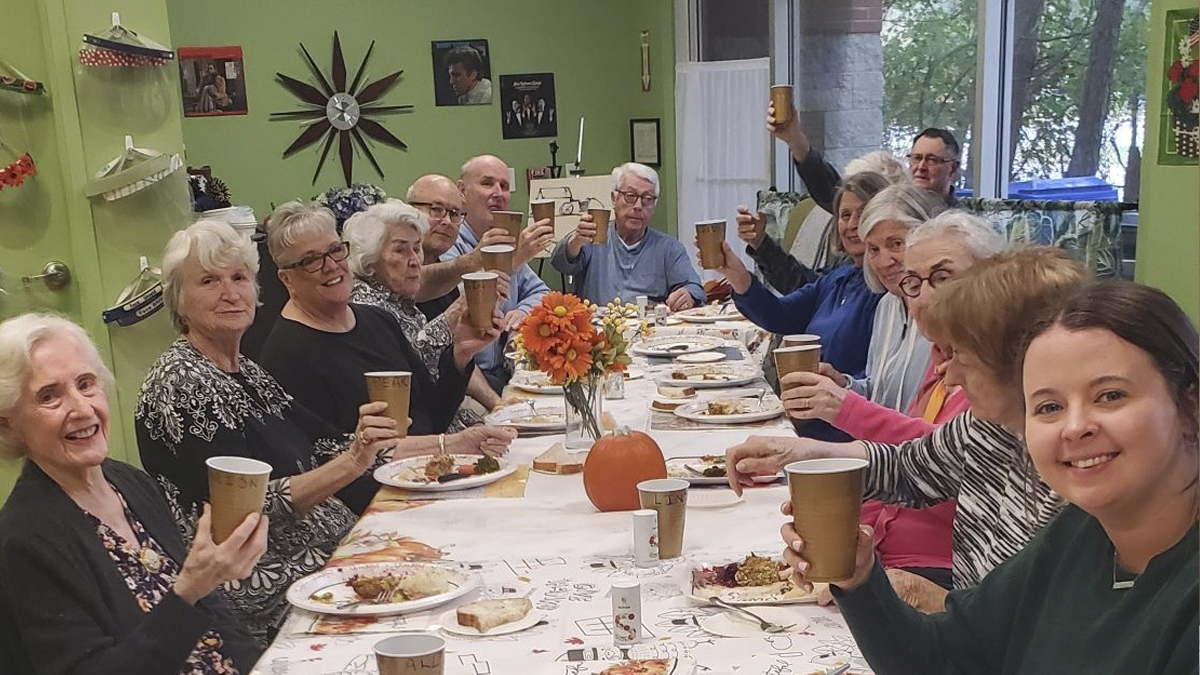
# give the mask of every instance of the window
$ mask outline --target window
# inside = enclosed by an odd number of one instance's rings
[[[720,61],[762,58],[770,55],[770,10],[771,4],[769,0],[697,0],[699,31],[699,61]]]

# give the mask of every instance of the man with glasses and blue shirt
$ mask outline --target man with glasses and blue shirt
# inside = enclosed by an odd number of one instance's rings
[[[697,273],[682,243],[675,238],[649,228],[659,197],[659,178],[653,168],[630,161],[614,169],[612,199],[614,219],[612,223],[595,223],[589,213],[581,216],[577,229],[558,242],[551,259],[552,265],[560,272],[571,277],[571,292],[602,306],[616,298],[625,303],[633,303],[638,295],[645,295],[655,302],[664,302],[674,312],[705,303],[706,296]],[[601,244],[594,243],[599,226],[609,230],[607,241]]]

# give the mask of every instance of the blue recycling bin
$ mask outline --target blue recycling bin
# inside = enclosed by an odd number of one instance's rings
[[[1019,199],[1055,200],[1074,201],[1117,201],[1118,195],[1116,187],[1097,177],[1091,176],[1051,179],[1037,179],[1009,183],[1009,197]]]

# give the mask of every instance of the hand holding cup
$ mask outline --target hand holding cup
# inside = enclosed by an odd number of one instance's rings
[[[205,503],[197,523],[195,536],[172,590],[185,602],[192,605],[224,583],[248,577],[266,549],[269,521],[267,516],[251,512],[220,545],[215,543],[211,535],[212,520],[210,504]]]
[[[765,226],[765,214],[761,211],[752,214],[746,206],[738,206],[736,220],[738,227],[738,237],[754,250],[760,248],[766,235]]]
[[[867,525],[858,525],[857,538],[855,545],[854,572],[843,579],[829,581],[844,591],[852,591],[866,582],[870,575],[875,563],[874,532],[873,528]],[[797,579],[805,590],[809,592],[813,591],[813,582],[807,579],[812,566],[805,557],[805,542],[796,531],[792,521],[787,521],[781,528],[781,535],[786,547],[783,554],[784,559],[793,570]],[[793,516],[792,503],[785,500],[780,509],[784,515]]]

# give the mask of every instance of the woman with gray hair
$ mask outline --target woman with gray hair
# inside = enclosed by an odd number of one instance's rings
[[[393,421],[381,415],[383,403],[361,406],[357,428],[352,440],[295,402],[271,375],[240,353],[240,339],[254,318],[257,301],[257,249],[249,240],[221,221],[200,221],[175,234],[166,245],[162,261],[165,305],[181,335],[151,367],[139,394],[134,423],[143,467],[158,481],[186,541],[194,538],[203,503],[209,499],[206,460],[217,455],[242,456],[266,462],[272,467],[265,508],[274,521],[267,551],[247,581],[225,585],[232,609],[264,644],[287,612],[284,590],[296,579],[320,569],[356,520],[354,509],[361,512],[376,488],[369,471],[399,455],[412,454],[413,442],[398,446]]]
[[[211,540],[209,507],[199,515],[196,534],[187,550],[151,477],[133,467],[109,458],[109,390],[113,377],[83,329],[63,317],[45,314],[25,314],[0,323],[0,453],[25,460],[18,481],[0,513],[0,620],[0,648],[6,672],[120,675],[133,672],[154,675],[247,673],[261,651],[225,607],[216,587],[247,576],[267,547],[268,517],[251,514],[220,545]]]

